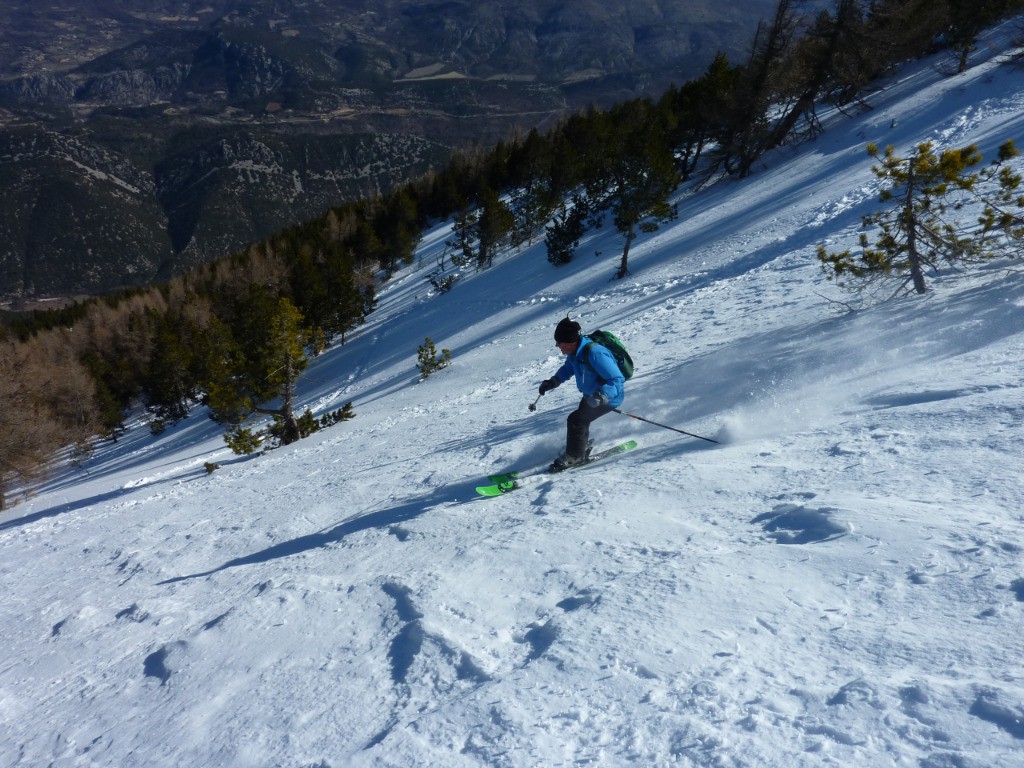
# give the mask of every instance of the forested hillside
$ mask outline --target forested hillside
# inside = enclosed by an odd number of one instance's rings
[[[1021,5],[1017,2],[986,3],[967,14],[959,2],[841,0],[814,16],[803,15],[801,3],[782,1],[759,28],[744,62],[718,56],[703,74],[654,98],[634,99],[607,109],[583,109],[544,133],[536,130],[483,151],[459,153],[440,171],[401,185],[388,194],[365,197],[271,236],[229,257],[190,270],[162,284],[78,303],[61,310],[6,318],[0,366],[0,478],[0,493],[40,476],[60,448],[74,444],[84,454],[97,434],[115,440],[130,409],[139,404],[151,412],[154,431],[164,428],[199,403],[208,406],[236,448],[249,451],[261,444],[289,443],[319,428],[321,421],[290,409],[290,394],[308,357],[340,342],[374,310],[376,287],[412,259],[423,229],[433,221],[454,220],[449,245],[429,278],[438,291],[457,291],[461,271],[488,269],[501,254],[544,238],[548,262],[531,268],[551,270],[572,260],[583,233],[600,226],[614,226],[623,249],[608,257],[610,277],[630,274],[630,248],[636,237],[674,219],[673,192],[688,181],[697,192],[757,173],[764,152],[814,139],[823,129],[817,110],[827,107],[853,113],[870,109],[873,84],[900,63],[941,46],[950,76],[964,67],[982,29]],[[993,218],[983,235],[998,227],[1014,236],[1017,212],[1011,177],[1005,178],[1002,204],[992,191]],[[884,264],[854,265],[840,255],[833,259],[838,272],[892,271]],[[264,435],[249,433],[250,418],[269,411],[276,422]]]

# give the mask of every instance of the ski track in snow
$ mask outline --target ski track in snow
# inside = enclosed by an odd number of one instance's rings
[[[572,265],[553,271],[538,244],[436,296],[425,279],[450,232],[440,225],[420,243],[421,261],[382,288],[380,309],[340,347],[313,361],[304,380],[304,401],[319,414],[352,401],[357,418],[262,457],[234,458],[202,413],[153,438],[141,421],[79,469],[69,468],[0,519],[5,654],[0,664],[0,764],[7,766],[455,766],[914,766],[918,768],[1013,768],[1024,764],[1024,680],[1020,626],[1024,603],[1021,437],[1023,425],[1024,274],[1013,261],[933,279],[933,293],[844,315],[813,259],[816,244],[851,245],[878,192],[864,143],[979,142],[985,154],[1024,129],[1020,75],[993,57],[958,78],[943,79],[931,61],[907,70],[858,118],[829,117],[829,130],[811,144],[771,155],[753,177],[680,196],[679,221],[637,241],[626,281],[609,281],[620,241],[609,227],[587,234]],[[577,398],[568,384],[526,411],[539,383],[561,364],[550,331],[565,313],[624,337],[638,366],[623,409],[723,441],[718,448],[612,414],[594,424],[598,444],[634,437],[640,449],[497,499],[478,499],[472,489],[490,472],[545,463],[562,448],[565,417]],[[451,367],[419,382],[415,350],[426,335],[454,353]]]

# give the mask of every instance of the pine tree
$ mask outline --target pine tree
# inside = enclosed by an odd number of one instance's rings
[[[870,56],[874,59],[876,75],[882,73],[885,69],[908,59],[924,54],[948,27],[949,19],[947,0],[872,0],[868,5],[864,43]]]
[[[313,331],[325,336],[332,320],[333,304],[325,279],[325,263],[326,259],[323,247],[311,240],[295,244],[289,259],[289,293],[293,302],[300,310]]]
[[[448,242],[451,252],[451,261],[458,266],[463,266],[473,263],[477,260],[476,243],[476,236],[480,212],[466,205],[457,211],[453,217],[452,230],[455,237]]]
[[[946,32],[946,39],[957,56],[956,73],[962,73],[967,69],[970,55],[977,47],[980,34],[1000,18],[1012,11],[1021,9],[1024,5],[1020,0],[944,0],[948,7],[949,26]]]
[[[769,113],[784,94],[782,79],[786,72],[785,64],[795,40],[800,19],[794,10],[792,0],[779,0],[771,23],[761,22],[758,26],[747,65],[743,69],[732,92],[731,106],[723,129],[719,137],[721,159],[727,171],[743,179],[749,175],[755,162],[777,141]]]
[[[338,246],[329,250],[324,259],[323,269],[329,307],[324,327],[329,342],[339,335],[343,343],[348,332],[362,324],[374,305],[374,297],[372,281],[362,283],[359,273],[352,259],[342,254]]]
[[[495,191],[488,187],[481,193],[480,210],[477,222],[476,237],[478,244],[477,264],[478,268],[488,267],[492,265],[495,251],[504,242],[508,239],[512,231],[514,223],[513,215],[509,207],[499,196]]]
[[[210,380],[207,387],[207,401],[213,418],[235,429],[255,413],[273,416],[279,423],[280,442],[287,445],[301,438],[301,433],[294,411],[295,388],[300,374],[308,363],[305,348],[309,341],[309,332],[298,309],[285,297],[275,298],[265,291],[255,288],[235,309],[234,328],[230,330],[222,324],[212,324],[209,348],[212,358],[209,370]],[[266,403],[277,400],[278,407],[268,407]]]
[[[199,385],[198,372],[195,358],[196,350],[194,342],[197,335],[186,319],[176,313],[157,318],[155,322],[153,351],[149,361],[143,382],[144,397],[147,406],[160,422],[180,420],[186,416],[190,403],[199,398]]]
[[[862,22],[861,0],[837,0],[835,11],[831,14],[824,12],[818,16],[808,31],[791,47],[784,70],[779,76],[779,87],[784,107],[765,141],[766,149],[783,145],[803,118],[809,126],[810,136],[815,135],[820,128],[815,113],[816,105],[824,94],[849,88],[851,72],[847,64],[857,43],[856,33]]]
[[[638,231],[655,231],[660,223],[674,217],[674,210],[668,198],[680,182],[666,128],[659,112],[649,100],[642,99],[611,109],[601,127],[605,141],[601,156],[594,159],[587,188],[591,208],[611,211],[615,228],[624,237],[624,247],[615,276],[620,279],[629,273],[628,262],[631,245]]]
[[[408,187],[402,187],[390,195],[376,223],[377,228],[381,234],[381,238],[384,267],[390,275],[403,265],[411,264],[420,236],[420,229],[418,225],[418,211],[416,202]]]
[[[513,227],[510,239],[512,247],[518,247],[525,243],[532,244],[534,239],[548,221],[558,201],[554,194],[551,173],[553,159],[551,138],[541,136],[536,129],[532,129],[524,140],[517,140],[513,146],[508,163],[510,191],[509,198],[509,208],[513,217]]]
[[[535,237],[549,220],[555,208],[556,203],[551,193],[550,181],[542,176],[528,181],[511,193],[510,197],[509,210],[512,216],[512,230],[510,234],[510,242],[514,249],[524,244],[532,244]]]
[[[983,213],[979,220],[981,227],[981,237],[988,242],[992,241],[1005,243],[1007,252],[1020,257],[1024,248],[1024,176],[1008,164],[1010,160],[1021,155],[1012,140],[1000,145],[998,158],[990,168],[982,184],[976,185],[973,190],[984,205]],[[993,249],[999,245],[988,245]]]
[[[586,223],[590,215],[587,202],[582,195],[573,195],[570,206],[563,201],[554,215],[551,222],[546,228],[545,242],[548,262],[556,266],[560,266],[570,263],[586,227]]]
[[[668,138],[676,153],[677,167],[682,180],[687,180],[697,168],[705,148],[713,141],[713,137],[722,133],[731,96],[740,72],[738,68],[732,67],[724,54],[719,53],[702,76],[686,83],[681,88],[669,88],[659,102],[659,110],[665,123]]]
[[[970,170],[981,164],[982,156],[975,145],[938,152],[932,142],[923,142],[906,158],[898,156],[893,147],[887,147],[883,154],[875,145],[868,145],[869,154],[881,161],[871,169],[885,184],[879,200],[890,205],[885,210],[864,217],[864,226],[877,231],[873,243],[866,232],[861,234],[861,250],[858,255],[848,250],[836,253],[819,246],[818,257],[828,275],[834,278],[852,277],[858,285],[881,277],[899,280],[898,294],[910,284],[918,295],[927,292],[925,271],[938,269],[942,264],[964,263],[993,257],[1004,253],[1005,243],[993,238],[993,232],[998,231],[1011,238],[1022,220],[1012,212],[1012,206],[1024,204],[1024,199],[1016,191],[1020,184],[1020,176],[1001,164],[1017,154],[1011,141],[1001,146],[999,163],[978,171]],[[960,212],[968,199],[985,202],[984,213],[980,220],[964,221]],[[994,184],[995,192],[987,191]]]

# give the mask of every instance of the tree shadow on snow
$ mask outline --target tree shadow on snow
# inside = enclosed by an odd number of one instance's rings
[[[122,486],[109,491],[84,498],[59,504],[15,517],[0,523],[0,532],[34,523],[42,520],[91,507],[104,505],[130,495],[140,490],[162,485],[198,480],[209,476],[209,472],[201,466],[188,468],[181,473],[153,479],[127,487]],[[14,514],[19,510],[12,508],[9,513]]]
[[[397,506],[351,518],[337,525],[317,532],[279,543],[257,552],[230,560],[215,568],[203,572],[170,578],[157,583],[163,585],[209,576],[236,567],[265,563],[301,554],[340,542],[353,534],[374,529],[384,529],[416,518],[433,508],[442,504],[449,504],[473,492],[468,485],[462,489],[447,487],[438,489],[428,496],[411,499]],[[459,498],[452,499],[455,493]]]

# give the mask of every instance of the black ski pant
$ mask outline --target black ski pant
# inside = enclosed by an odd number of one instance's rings
[[[579,407],[568,416],[567,423],[566,454],[576,458],[581,458],[586,454],[589,441],[589,428],[591,423],[598,418],[612,411],[612,407],[606,404],[596,407],[588,406],[586,398],[582,398]]]

